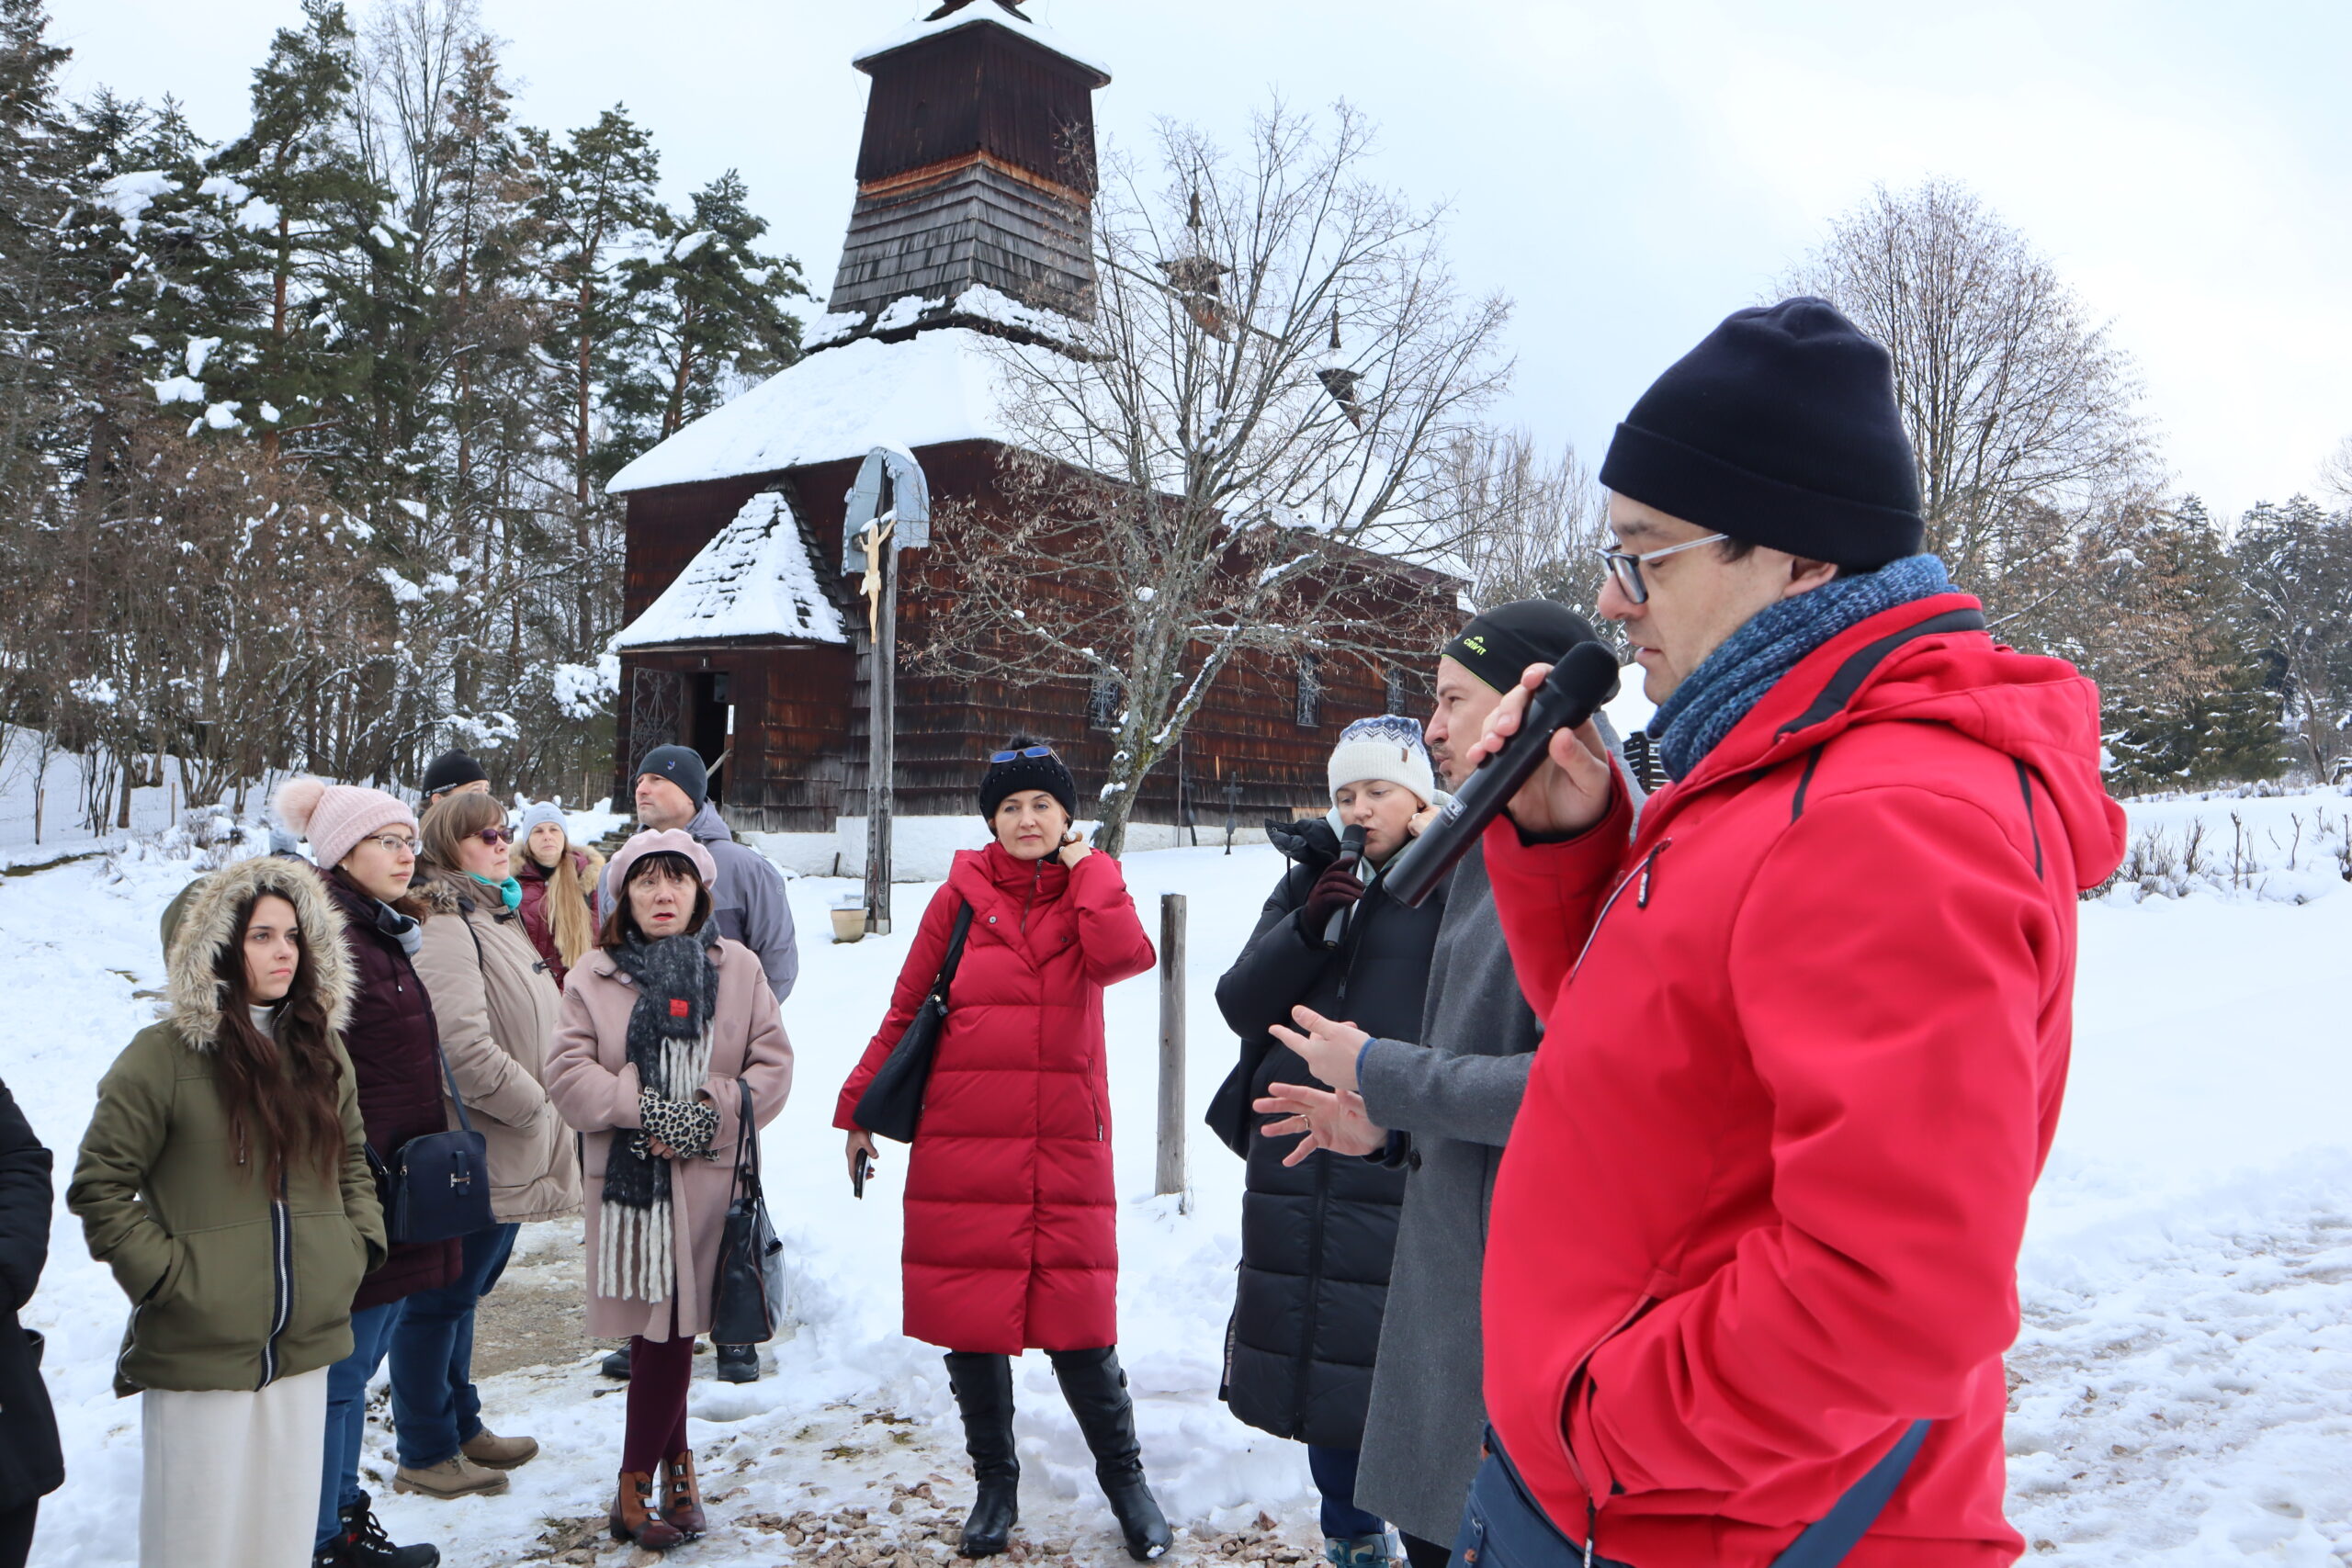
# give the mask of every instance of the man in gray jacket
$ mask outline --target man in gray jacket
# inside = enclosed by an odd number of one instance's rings
[[[798,969],[796,932],[782,873],[757,852],[737,842],[708,795],[707,770],[698,753],[687,746],[665,745],[650,750],[637,770],[634,795],[639,827],[652,830],[684,829],[709,851],[718,872],[712,886],[712,919],[720,935],[740,942],[756,955],[779,1004],[790,995]],[[715,1345],[715,1375],[730,1382],[753,1382],[761,1375],[756,1346]],[[605,1356],[600,1369],[605,1376],[626,1379],[630,1371],[630,1353],[627,1346]],[[598,887],[597,910],[600,922],[612,897],[609,867]]]
[[[634,792],[639,826],[650,830],[684,829],[709,850],[717,867],[711,916],[720,934],[748,946],[758,958],[779,1003],[787,998],[797,980],[798,964],[796,932],[782,874],[760,853],[738,842],[707,795],[707,773],[699,755],[687,746],[667,745],[650,750],[638,770]],[[600,919],[610,889],[600,885],[598,902]]]
[[[1374,1153],[1408,1169],[1357,1480],[1356,1502],[1396,1525],[1414,1568],[1436,1568],[1446,1561],[1479,1461],[1483,1430],[1480,1287],[1488,1200],[1542,1030],[1518,987],[1480,850],[1475,846],[1453,873],[1431,960],[1419,1043],[1373,1038],[1341,1021],[1314,1019],[1310,1032],[1274,1030],[1336,1093],[1283,1084],[1272,1090],[1315,1127],[1309,1141],[1334,1155]],[[1449,788],[1458,789],[1468,774],[1461,755],[1480,737],[1490,711],[1530,663],[1555,661],[1572,644],[1594,636],[1581,617],[1555,602],[1527,599],[1476,615],[1446,647],[1438,665],[1434,711],[1425,731],[1428,748]]]

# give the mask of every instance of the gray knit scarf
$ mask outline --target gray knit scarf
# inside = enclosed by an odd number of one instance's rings
[[[644,1097],[681,1104],[693,1103],[708,1073],[718,976],[705,942],[717,941],[714,933],[673,936],[648,942],[631,936],[611,953],[616,966],[634,981],[637,990],[626,1032],[627,1058],[637,1069]],[[605,1295],[656,1302],[669,1299],[674,1280],[671,1160],[651,1155],[641,1137],[615,1133],[609,1148],[599,1216],[598,1291]]]
[[[1678,780],[1689,775],[1784,674],[1837,635],[1885,610],[1952,591],[1943,565],[1936,556],[1924,554],[1902,558],[1871,572],[1835,579],[1820,587],[1765,607],[1703,660],[1658,708],[1646,728],[1669,776]]]

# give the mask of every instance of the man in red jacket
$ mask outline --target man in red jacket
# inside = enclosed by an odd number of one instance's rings
[[[2120,862],[2123,818],[2100,786],[2097,691],[2068,665],[2001,648],[1923,545],[1916,478],[1884,351],[1820,299],[1736,312],[1648,390],[1618,429],[1601,473],[1617,544],[1598,610],[1624,626],[1658,711],[1650,729],[1673,781],[1634,815],[1591,729],[1552,737],[1545,763],[1485,839],[1497,901],[1523,990],[1547,1026],[1495,1189],[1485,1275],[1486,1395],[1497,1441],[1464,1517],[1461,1547],[1487,1568],[1589,1561],[1655,1568],[1971,1566],[2011,1562],[2023,1543],[2004,1519],[2003,1355],[2018,1327],[2015,1269],[2030,1190],[2050,1146],[2067,1067],[2077,895]],[[1479,755],[1517,729],[1524,689],[1498,707]]]

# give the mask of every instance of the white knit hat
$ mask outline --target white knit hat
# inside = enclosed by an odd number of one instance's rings
[[[1433,772],[1418,723],[1404,715],[1383,715],[1354,721],[1346,727],[1329,759],[1328,773],[1329,793],[1335,795],[1343,786],[1373,780],[1389,781],[1411,791],[1425,807],[1437,798]]]
[[[514,834],[519,839],[526,839],[539,825],[550,823],[565,829],[568,840],[569,835],[568,821],[560,807],[552,802],[537,802],[526,807],[521,814]]]

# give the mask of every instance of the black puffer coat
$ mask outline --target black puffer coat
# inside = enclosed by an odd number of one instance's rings
[[[36,1344],[19,1325],[17,1314],[32,1295],[46,1259],[52,1202],[51,1154],[39,1141],[5,1085],[0,1085],[0,1515],[11,1512],[58,1488],[63,1478],[62,1452],[52,1409],[37,1364]]]
[[[1296,1140],[1267,1137],[1250,1104],[1275,1082],[1316,1083],[1301,1059],[1266,1032],[1299,1004],[1385,1038],[1418,1039],[1434,939],[1444,909],[1442,891],[1416,910],[1394,901],[1376,879],[1354,908],[1340,949],[1325,950],[1321,933],[1304,931],[1301,910],[1315,883],[1338,854],[1338,837],[1324,819],[1268,824],[1269,838],[1291,863],[1264,907],[1253,937],[1216,988],[1220,1010],[1242,1041],[1239,1062],[1210,1109],[1210,1125],[1248,1161],[1237,1304],[1228,1328],[1223,1396],[1237,1417],[1273,1435],[1336,1448],[1360,1448],[1405,1181],[1404,1172],[1374,1161],[1321,1154],[1288,1169],[1281,1163]]]
[[[436,1024],[429,997],[398,937],[379,928],[381,906],[334,871],[325,876],[328,890],[345,921],[345,934],[358,979],[345,1035],[368,1145],[390,1166],[399,1146],[413,1137],[446,1131],[452,1123],[445,1109]],[[386,1262],[365,1278],[353,1303],[355,1312],[380,1305],[453,1281],[461,1268],[460,1242],[451,1241],[391,1246]]]

